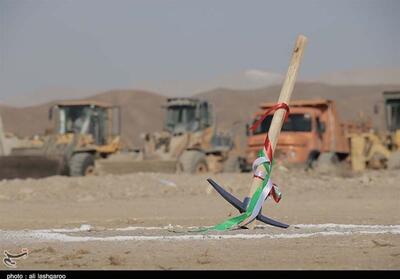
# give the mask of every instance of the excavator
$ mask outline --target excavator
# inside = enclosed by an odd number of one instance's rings
[[[49,110],[49,118],[53,124],[53,132],[47,135],[42,138],[42,144],[31,147],[23,147],[13,148],[8,156],[0,156],[0,179],[25,178],[38,178],[56,175],[81,176],[90,175],[95,174],[95,161],[99,158],[106,158],[110,155],[115,153],[121,148],[120,133],[120,108],[109,104],[93,101],[65,101],[53,105]]]

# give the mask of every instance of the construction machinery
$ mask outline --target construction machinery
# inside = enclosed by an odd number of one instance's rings
[[[292,164],[306,164],[308,168],[314,168],[318,162],[327,161],[332,162],[341,161],[347,158],[350,152],[350,146],[345,134],[344,123],[342,123],[338,115],[335,102],[331,100],[320,99],[314,100],[299,100],[290,102],[290,113],[286,121],[283,125],[274,156],[277,162]],[[242,169],[249,170],[253,161],[257,158],[257,152],[263,147],[265,136],[269,129],[272,120],[272,116],[268,116],[263,121],[259,127],[253,132],[248,131],[246,157],[242,165]],[[260,106],[260,111],[256,112],[254,116],[254,122],[258,120],[264,113],[264,111],[272,107],[275,103],[265,103]]]
[[[82,176],[94,174],[95,170],[95,160],[99,158],[105,158],[119,150],[121,146],[120,141],[120,111],[118,107],[114,107],[108,104],[92,101],[70,101],[58,103],[50,108],[49,113],[49,118],[53,123],[53,131],[49,134],[42,137],[42,144],[37,144],[33,147],[23,147],[13,148],[10,155],[6,156],[0,156],[0,179],[21,178],[26,178],[30,177],[35,178],[57,175]]]
[[[349,136],[351,143],[351,157],[352,169],[356,171],[361,171],[367,168],[378,169],[383,169],[387,168],[392,169],[400,169],[400,91],[389,91],[387,92],[383,92],[383,102],[385,122],[386,126],[384,130],[379,131],[379,130],[360,133],[350,133]],[[378,110],[376,110],[376,114],[378,114]]]
[[[224,171],[227,172],[240,171],[239,166],[239,157],[236,152],[235,145],[230,134],[223,134],[217,132],[215,117],[211,104],[206,101],[193,98],[169,98],[164,106],[166,114],[162,131],[143,134],[141,136],[143,140],[143,148],[139,150],[135,156],[127,155],[124,160],[121,153],[114,157],[118,159],[103,160],[98,162],[100,170],[104,173],[120,174],[134,172],[166,172],[173,173],[180,172],[191,173],[220,172]]]
[[[143,135],[144,140],[143,159],[153,161],[172,161],[175,165],[177,171],[181,171],[189,173],[220,172],[224,171],[229,172],[239,170],[239,162],[237,154],[235,152],[235,146],[231,134],[222,134],[217,131],[216,118],[213,112],[212,105],[206,101],[193,98],[169,98],[165,104],[166,114],[163,131]]]
[[[3,126],[2,118],[0,114],[0,156],[2,156],[6,154],[5,138],[5,134]]]
[[[307,169],[312,169],[322,165],[334,165],[341,161],[350,162],[352,171],[361,171],[367,169],[388,169],[400,168],[400,92],[383,92],[383,102],[386,127],[381,131],[372,129],[371,121],[366,121],[347,123],[341,121],[337,112],[335,102],[331,100],[298,100],[290,103],[291,110],[288,120],[284,123],[275,154],[276,161],[286,164],[305,164]],[[263,147],[263,139],[269,128],[271,121],[271,117],[267,117],[255,132],[248,132],[246,156],[242,165],[243,170],[250,170],[250,164],[256,157],[258,151]],[[254,116],[254,122],[273,104],[265,103],[260,106],[260,110]]]
[[[143,160],[159,160],[176,162],[177,170],[190,173],[201,173],[209,171],[213,172],[228,171],[233,171],[238,168],[238,161],[237,157],[228,158],[232,155],[234,144],[232,138],[228,135],[222,135],[217,133],[212,107],[207,101],[203,101],[191,98],[169,98],[165,106],[166,114],[163,131],[144,135],[144,141]]]

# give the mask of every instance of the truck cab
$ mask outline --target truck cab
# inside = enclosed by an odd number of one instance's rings
[[[290,103],[290,113],[287,120],[283,125],[278,141],[274,157],[276,161],[289,164],[308,163],[317,159],[321,153],[332,152],[336,154],[341,158],[347,156],[349,152],[349,144],[345,137],[343,126],[337,114],[335,104],[332,100],[304,100],[294,101]],[[246,159],[247,164],[251,164],[256,159],[258,151],[262,149],[266,135],[270,127],[273,115],[269,115],[255,131],[248,133]],[[260,106],[261,110],[255,113],[253,123],[263,115],[264,111],[276,104],[273,103],[265,103]]]

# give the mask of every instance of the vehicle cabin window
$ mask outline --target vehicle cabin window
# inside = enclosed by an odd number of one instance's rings
[[[316,123],[317,131],[320,135],[321,134],[325,133],[325,123],[321,121],[319,117],[316,118]]]
[[[395,131],[399,129],[400,129],[400,102],[397,100],[389,100],[386,105],[387,107],[387,117],[388,129],[391,131]]]
[[[82,133],[82,131],[85,127],[85,122],[87,119],[89,115],[90,111],[90,109],[84,106],[72,106],[70,107],[61,107],[60,110],[60,124],[61,130],[60,128],[60,133],[72,133],[76,132],[78,133]]]
[[[282,128],[282,132],[310,132],[312,129],[312,119],[310,114],[290,114],[288,118],[285,123],[284,123]],[[261,124],[254,132],[255,135],[260,134],[267,133],[270,127],[273,115],[269,115],[271,116],[267,116]]]
[[[202,103],[200,107],[200,125],[202,129],[203,129],[210,126],[209,119],[209,112],[207,103]]]
[[[193,130],[193,127],[196,122],[196,108],[193,106],[170,106],[167,110],[166,130],[172,132],[178,129],[179,130],[183,129],[186,130]]]
[[[69,107],[61,107],[59,111],[60,115],[60,127],[59,132],[62,134],[67,133],[90,134],[92,135],[97,145],[98,144],[105,144],[107,135],[106,136],[107,128],[107,113],[105,109],[99,108],[93,108],[86,106],[71,106]]]

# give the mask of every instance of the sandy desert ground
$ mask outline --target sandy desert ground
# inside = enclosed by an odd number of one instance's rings
[[[28,257],[16,260],[18,269],[283,269],[400,269],[400,171],[369,171],[362,174],[320,174],[298,170],[289,170],[277,167],[272,176],[284,194],[280,203],[276,204],[271,200],[267,200],[263,209],[264,214],[291,225],[287,230],[258,224],[254,230],[242,229],[226,232],[190,233],[184,231],[191,227],[214,225],[238,213],[208,185],[206,178],[211,177],[241,199],[248,193],[251,177],[250,173],[194,175],[179,174],[141,173],[117,176],[111,175],[81,178],[53,177],[42,179],[0,181],[0,249],[16,254],[26,247],[29,251]],[[2,262],[0,269],[9,269]],[[171,230],[183,231],[178,233]]]

